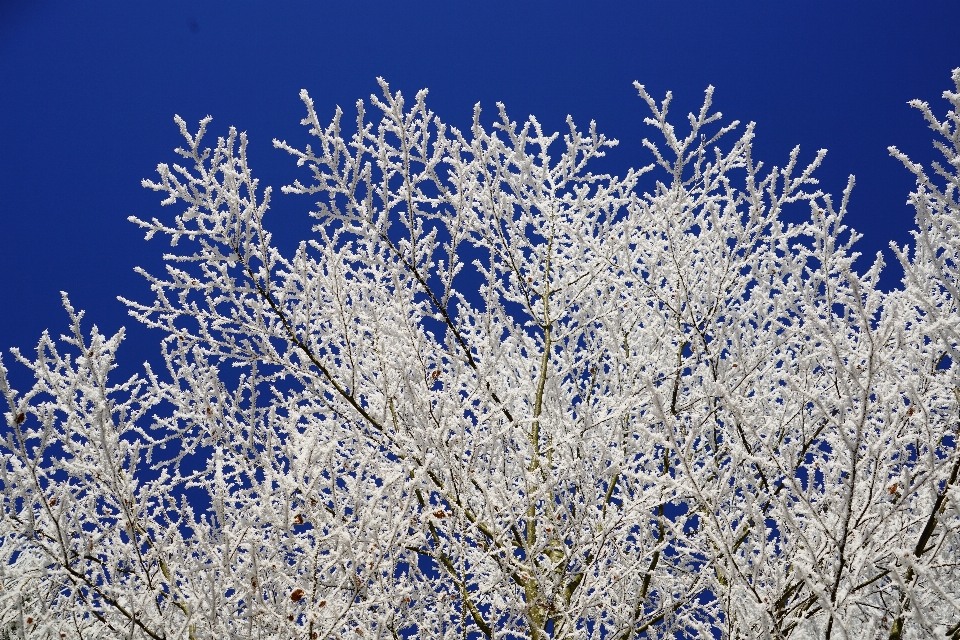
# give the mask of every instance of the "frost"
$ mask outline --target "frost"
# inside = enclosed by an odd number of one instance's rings
[[[822,150],[805,166],[798,148],[770,169],[752,159],[753,125],[721,124],[711,109],[712,87],[682,133],[668,120],[670,95],[660,104],[637,84],[659,141],[643,140],[655,162],[619,177],[590,173],[591,162],[615,144],[593,126],[547,134],[535,118],[513,122],[502,105],[489,129],[477,107],[470,132],[448,127],[427,108],[424,90],[410,104],[381,81],[382,94],[359,104],[355,132],[344,134],[339,108],[326,126],[303,91],[310,147],[279,142],[305,174],[282,190],[317,197],[314,233],[291,256],[279,252],[264,224],[272,192],[260,189],[247,160],[245,135],[232,129],[211,148],[203,147],[208,117],[194,135],[179,117],[184,166],[159,164],[157,181],[144,181],[180,214],[133,222],[172,243],[164,274],[144,274],[156,299],[127,303],[136,320],[161,331],[165,373],[151,370],[119,384],[108,381],[122,337],[82,331],[82,316],[63,300],[72,325],[59,342],[44,333],[34,356],[13,355],[36,379],[25,394],[11,389],[0,363],[7,429],[0,444],[0,619],[6,637],[269,638],[677,638],[849,638],[958,636],[957,441],[960,269],[960,77],[957,92],[945,92],[954,109],[941,121],[919,102],[947,161],[927,170],[893,150],[917,176],[915,245],[895,248],[907,274],[901,291],[878,290],[881,259],[862,274],[853,271],[855,232],[844,226],[853,180],[839,199],[816,189]],[[790,207],[808,219],[785,224]]]

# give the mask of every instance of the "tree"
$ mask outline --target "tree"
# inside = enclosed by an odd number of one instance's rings
[[[880,255],[863,275],[853,270],[855,233],[843,225],[853,180],[838,201],[814,188],[822,151],[803,169],[795,148],[783,168],[766,168],[752,157],[753,124],[724,151],[718,144],[736,128],[711,111],[712,88],[683,138],[667,120],[670,94],[659,104],[638,84],[662,143],[644,141],[655,163],[620,177],[590,173],[588,165],[615,144],[594,129],[547,135],[536,119],[512,122],[501,105],[493,129],[483,127],[478,107],[469,134],[442,124],[419,93],[410,107],[382,81],[373,122],[358,101],[357,131],[343,134],[340,110],[323,126],[306,91],[302,95],[315,148],[274,141],[310,173],[283,190],[318,197],[313,236],[288,257],[276,249],[263,222],[272,192],[260,189],[247,162],[245,135],[232,130],[210,150],[202,146],[209,117],[194,135],[178,117],[186,166],[159,164],[159,180],[143,183],[185,209],[171,221],[131,219],[152,235],[170,236],[165,275],[144,273],[156,298],[148,303],[125,301],[138,321],[159,330],[166,372],[146,371],[119,384],[108,381],[123,334],[82,333],[81,317],[63,296],[72,327],[59,343],[44,333],[34,359],[13,353],[35,376],[34,388],[19,395],[0,371],[9,428],[3,439],[0,603],[8,637],[293,638],[411,637],[786,638],[960,637],[958,542],[957,236],[960,94],[946,92],[954,107],[943,124],[918,103],[943,140],[942,188],[903,157],[918,177],[916,247],[895,247],[907,274],[901,291],[879,290]]]

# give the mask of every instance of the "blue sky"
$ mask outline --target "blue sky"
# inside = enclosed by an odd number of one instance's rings
[[[839,194],[851,172],[858,177],[849,222],[865,234],[859,249],[869,255],[907,237],[913,214],[904,203],[914,181],[885,149],[894,143],[925,164],[935,157],[925,123],[905,102],[919,96],[945,110],[939,94],[950,86],[950,70],[960,65],[960,2],[449,2],[266,2],[177,0],[126,2],[0,1],[0,347],[32,348],[44,327],[58,334],[67,326],[58,291],[63,290],[106,332],[127,324],[130,342],[120,353],[128,365],[156,358],[159,336],[135,325],[115,296],[147,300],[150,294],[133,266],[159,270],[162,240],[147,242],[126,217],[173,216],[176,211],[159,207],[158,196],[139,187],[159,162],[173,162],[179,134],[171,119],[176,112],[192,123],[210,113],[213,136],[234,125],[250,134],[250,160],[262,183],[279,187],[299,175],[289,156],[271,147],[274,136],[301,146],[307,141],[298,91],[307,87],[321,114],[330,115],[339,103],[349,114],[356,99],[375,91],[377,75],[409,95],[428,86],[431,108],[452,125],[468,126],[474,103],[485,105],[488,121],[502,100],[515,120],[534,113],[551,130],[561,128],[568,112],[584,127],[593,118],[601,131],[622,141],[604,166],[615,173],[650,161],[642,147],[644,106],[630,84],[637,79],[658,96],[672,89],[678,121],[699,102],[708,83],[717,86],[715,105],[729,119],[758,122],[755,158],[781,165],[797,143],[808,161],[820,147],[830,149],[820,176],[823,188]],[[277,195],[267,221],[282,246],[290,247],[309,230],[309,198]],[[900,268],[890,263],[884,285],[897,285]]]

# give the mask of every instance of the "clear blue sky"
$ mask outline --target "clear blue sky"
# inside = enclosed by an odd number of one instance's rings
[[[630,84],[637,79],[657,95],[673,89],[679,117],[698,105],[706,85],[716,85],[716,105],[728,119],[758,122],[757,158],[780,165],[798,143],[806,160],[820,148],[830,149],[821,176],[824,188],[839,194],[851,172],[857,176],[850,222],[866,235],[859,248],[868,255],[907,238],[913,215],[905,203],[913,179],[885,150],[894,143],[925,163],[934,158],[928,129],[905,101],[918,96],[945,110],[940,94],[950,86],[950,70],[960,65],[960,2],[856,2],[852,1],[760,2],[264,2],[183,0],[106,2],[0,0],[0,347],[32,348],[44,327],[60,333],[67,323],[57,293],[63,289],[105,331],[128,325],[131,341],[120,353],[128,366],[157,356],[157,335],[135,325],[115,296],[147,300],[150,294],[132,267],[158,269],[165,246],[159,239],[146,243],[127,217],[173,216],[174,209],[160,209],[157,195],[138,186],[160,162],[173,162],[178,136],[172,118],[176,112],[192,123],[210,113],[215,136],[232,124],[249,132],[251,162],[265,184],[282,185],[299,175],[289,157],[270,146],[273,136],[303,145],[299,89],[308,88],[321,114],[331,114],[337,103],[349,112],[356,99],[373,93],[377,75],[408,94],[428,86],[433,110],[452,125],[468,125],[474,103],[482,102],[489,117],[501,100],[516,120],[532,112],[550,128],[560,128],[567,113],[584,125],[594,118],[603,132],[622,141],[606,167],[614,172],[650,161],[641,146],[643,106]],[[309,229],[308,198],[277,195],[268,222],[288,248]],[[885,285],[897,284],[900,269],[891,263]]]

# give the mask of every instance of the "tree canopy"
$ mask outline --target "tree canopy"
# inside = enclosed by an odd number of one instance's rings
[[[862,274],[854,268],[856,232],[844,225],[854,180],[838,199],[818,189],[814,173],[826,152],[805,160],[797,147],[780,167],[752,157],[753,125],[721,124],[708,87],[703,105],[679,130],[668,119],[671,94],[658,103],[638,84],[656,140],[643,140],[654,162],[618,177],[590,170],[614,143],[593,127],[546,134],[535,117],[513,122],[501,104],[492,127],[483,126],[479,106],[469,132],[447,126],[428,109],[424,90],[409,103],[381,81],[381,95],[358,103],[356,128],[344,133],[340,109],[326,125],[304,91],[310,146],[277,141],[303,172],[285,191],[315,197],[313,233],[288,256],[275,247],[264,221],[271,199],[248,165],[245,134],[233,130],[206,148],[207,117],[195,133],[180,119],[182,165],[160,164],[156,181],[145,181],[178,215],[132,222],[172,243],[165,273],[147,273],[153,300],[125,301],[136,320],[159,331],[164,367],[119,382],[109,379],[123,335],[87,331],[64,293],[71,328],[58,341],[44,332],[35,355],[12,354],[35,378],[33,387],[19,394],[0,364],[0,387],[8,404],[0,454],[0,619],[9,638],[600,638],[960,638],[959,383],[960,72],[944,120],[918,101],[945,161],[928,169],[890,148],[916,176],[914,244],[893,247],[905,273],[901,289],[880,290],[881,255]]]

